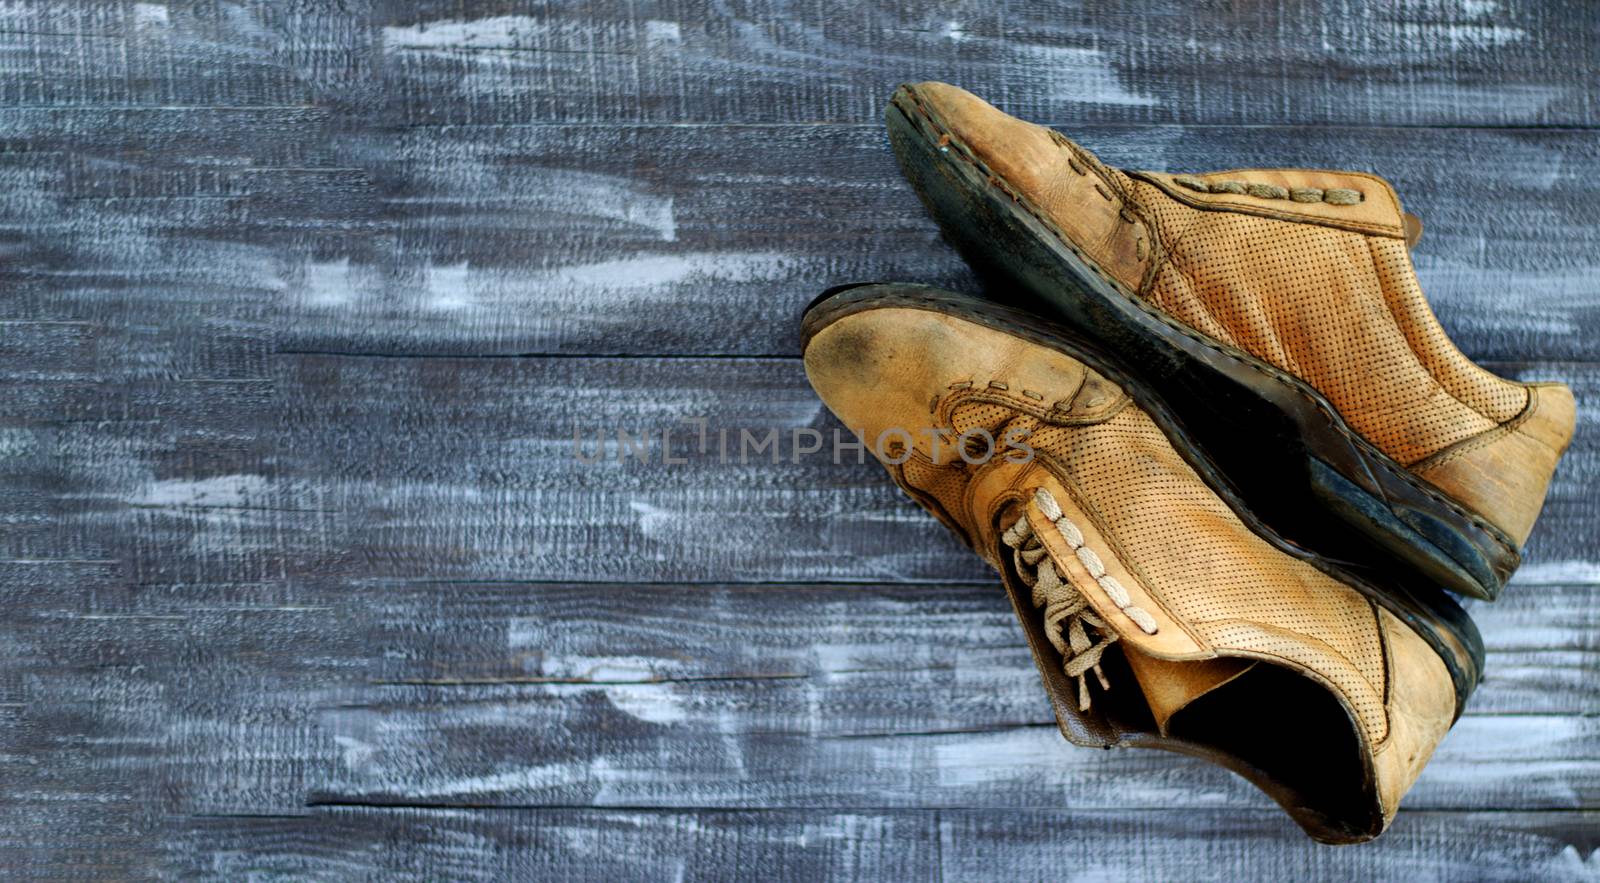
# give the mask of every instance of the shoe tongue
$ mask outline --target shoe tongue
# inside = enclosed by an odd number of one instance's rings
[[[1060,601],[1052,602],[1060,583],[1069,583],[1077,590],[1068,594],[1089,601],[1083,592],[1094,584],[1116,606],[1086,617],[1110,641],[1118,642],[1161,734],[1166,735],[1168,721],[1189,704],[1249,670],[1256,661],[1237,658],[1196,658],[1167,661],[1139,648],[1141,643],[1160,634],[1151,614],[1135,603],[1126,586],[1107,570],[1105,560],[1093,552],[1095,538],[1085,535],[1084,528],[1062,509],[1058,497],[1042,488],[1030,502],[1030,517],[1018,522],[1003,540],[1008,546],[1019,547],[1019,565],[1036,568],[1037,579],[1029,580],[1036,604],[1047,618]],[[1069,674],[1074,673],[1068,657]],[[1079,691],[1089,689],[1084,682]]]
[[[1167,618],[1168,631],[1163,638],[1160,617],[1145,608],[1123,582],[1132,578],[1113,561],[1114,573],[1094,549],[1100,539],[1086,518],[1082,527],[1065,513],[1053,493],[1041,486],[1000,536],[1000,544],[1011,555],[1011,571],[1025,587],[1024,593],[1044,621],[1044,635],[1060,656],[1063,673],[1077,682],[1077,711],[1088,712],[1092,705],[1092,681],[1107,692],[1113,687],[1100,661],[1109,648],[1121,642],[1125,648],[1138,639],[1155,639],[1163,643],[1184,638]],[[1188,701],[1174,693],[1166,715]],[[1188,641],[1182,652],[1193,654],[1200,649]]]
[[[1194,701],[1241,675],[1257,664],[1255,660],[1231,658],[1185,661],[1170,661],[1158,659],[1140,651],[1126,643],[1123,648],[1124,656],[1133,672],[1161,734],[1168,735],[1168,720]]]

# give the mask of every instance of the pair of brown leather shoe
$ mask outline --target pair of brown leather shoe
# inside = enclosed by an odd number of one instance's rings
[[[1181,175],[1114,170],[1057,132],[1012,118],[954,86],[929,82],[900,88],[887,111],[891,140],[903,169],[951,241],[988,277],[983,299],[914,285],[862,285],[828,291],[804,318],[805,370],[825,404],[872,448],[902,488],[1001,572],[1066,736],[1076,744],[1153,746],[1208,757],[1263,787],[1317,840],[1352,843],[1379,835],[1480,678],[1483,647],[1474,625],[1446,590],[1493,600],[1514,568],[1573,427],[1574,401],[1564,385],[1507,382],[1475,366],[1450,343],[1422,296],[1408,254],[1420,228],[1384,180],[1360,173],[1272,169]]]

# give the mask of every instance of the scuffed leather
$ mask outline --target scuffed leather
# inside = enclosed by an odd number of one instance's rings
[[[812,335],[804,355],[806,374],[829,409],[869,440],[888,428],[954,430],[980,412],[995,426],[1030,426],[1036,457],[1025,464],[1002,458],[974,466],[950,451],[918,450],[918,467],[884,463],[912,497],[938,515],[1002,573],[1065,736],[1078,745],[1157,747],[1201,756],[1241,773],[1280,802],[1312,836],[1335,843],[1367,839],[1380,833],[1456,714],[1456,692],[1449,673],[1435,651],[1406,625],[1346,585],[1266,544],[1221,503],[1115,384],[1068,356],[998,330],[929,309],[893,305],[844,315]],[[1350,816],[1322,803],[1319,794],[1297,791],[1263,773],[1254,760],[1171,735],[1166,724],[1197,701],[1264,663],[1300,674],[1297,689],[1327,691],[1349,715],[1350,750],[1359,754],[1366,808]],[[1078,709],[1076,682],[1062,674],[1062,660],[1043,631],[1043,615],[1010,571],[998,533],[1021,515],[1027,517],[1058,572],[1083,595],[1125,648],[1108,663],[1118,681],[1086,711]],[[1107,432],[1121,439],[1129,469],[1154,470],[1155,481],[1121,497],[1087,485],[1075,455]],[[1046,488],[1106,570],[1159,626],[1154,634],[1145,633],[1111,599],[1040,509],[1033,494]],[[1161,520],[1178,541],[1132,544],[1112,524]],[[1240,721],[1240,726],[1263,726],[1276,696],[1261,696],[1264,721]],[[1294,721],[1272,721],[1292,733]]]
[[[1448,677],[1437,654],[1413,632],[1387,611],[1379,610],[1388,644],[1389,665],[1388,700],[1388,736],[1374,748],[1374,764],[1385,825],[1392,821],[1402,797],[1416,780],[1437,746],[1454,722],[1454,703],[1438,691],[1437,684]]]
[[[1576,407],[1572,392],[1562,384],[1540,384],[1530,387],[1530,399],[1526,411],[1513,421],[1487,430],[1413,466],[1413,471],[1500,526],[1520,545],[1526,542],[1543,504],[1552,475],[1575,430]]]
[[[926,82],[913,87],[913,93],[927,111],[937,113],[957,142],[950,149],[967,149],[994,174],[1038,204],[1069,239],[1106,272],[1129,289],[1138,289],[1153,256],[1149,228],[1128,202],[1123,177],[1048,128],[1010,117],[965,90],[944,83]]]
[[[1379,176],[1349,171],[1259,168],[1204,173],[1124,172],[1107,167],[1080,145],[1044,127],[1015,119],[954,85],[926,81],[906,88],[920,110],[953,135],[949,150],[969,154],[990,174],[992,182],[1042,220],[1100,272],[1203,338],[1237,348],[1317,389],[1358,435],[1401,467],[1425,463],[1412,471],[1436,487],[1512,558],[1540,509],[1556,461],[1513,436],[1498,445],[1505,456],[1481,451],[1445,465],[1428,461],[1514,421],[1531,401],[1528,388],[1483,371],[1450,342],[1423,297],[1405,250],[1421,236],[1421,222],[1404,211],[1392,186]],[[1293,190],[1356,190],[1363,198],[1352,204],[1294,200]],[[1283,189],[1284,198],[1218,191],[1208,186],[1234,181]],[[1178,182],[1185,177],[1207,182],[1206,193]],[[1542,447],[1563,449],[1570,434]]]

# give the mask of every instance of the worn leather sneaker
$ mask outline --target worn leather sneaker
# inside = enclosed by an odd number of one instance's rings
[[[1211,489],[1168,413],[1118,385],[1115,372],[1058,327],[992,302],[918,286],[870,285],[830,291],[804,317],[805,371],[825,404],[873,450],[902,488],[999,571],[1022,622],[1065,737],[1079,745],[1153,747],[1197,755],[1232,769],[1267,792],[1313,837],[1326,842],[1358,842],[1380,834],[1478,680],[1483,648],[1473,624],[1444,593],[1369,582],[1284,542]]]
[[[1456,592],[1493,600],[1514,568],[1575,422],[1573,397],[1561,384],[1522,384],[1501,379],[1473,364],[1448,340],[1423,297],[1407,252],[1407,237],[1420,233],[1385,180],[1358,172],[1258,169],[1191,175],[1119,171],[1053,130],[1017,120],[952,85],[924,83],[899,89],[886,113],[892,144],[905,172],[945,232],[972,263],[994,279],[991,295],[1045,315],[1125,372],[1126,382],[1160,397],[1236,493],[1290,541],[1385,571],[1401,566]]]

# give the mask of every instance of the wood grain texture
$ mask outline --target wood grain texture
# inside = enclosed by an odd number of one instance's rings
[[[853,122],[876,116],[892,86],[903,80],[935,78],[970,84],[1034,116],[1074,115],[1109,121],[1449,125],[1503,124],[1588,125],[1596,122],[1594,35],[1600,23],[1591,5],[1554,3],[1460,4],[1421,0],[1367,6],[1336,2],[1270,3],[928,4],[897,0],[840,6],[768,0],[652,0],[570,6],[539,2],[352,2],[336,4],[140,4],[91,0],[69,5],[18,6],[4,17],[8,78],[0,103],[47,107],[176,106],[276,107],[315,104],[380,111],[402,124],[471,124],[512,119],[546,122]]]
[[[558,810],[489,812],[350,809],[282,819],[213,818],[190,821],[172,856],[173,867],[198,874],[319,875],[330,869],[393,880],[547,878],[604,881],[741,878],[764,872],[802,880],[991,880],[1002,867],[1008,880],[1232,881],[1261,878],[1331,881],[1385,878],[1408,872],[1434,879],[1565,882],[1593,880],[1596,817],[1583,813],[1519,814],[1436,813],[1404,817],[1381,842],[1359,849],[1330,849],[1305,842],[1267,812],[1155,811],[1113,818],[1075,811],[799,812],[730,813]],[[351,847],[376,840],[387,845],[382,850]]]
[[[0,875],[8,879],[1127,879],[1600,879],[1600,333],[1599,6],[1563,2],[953,3],[796,4],[778,0],[207,2],[81,2],[0,5],[0,841]],[[1506,600],[1472,606],[1489,647],[1488,677],[1382,841],[1354,849],[1315,848],[1255,790],[1223,771],[1173,755],[1073,750],[1057,734],[1019,628],[990,573],[866,463],[750,458],[678,447],[683,463],[579,463],[573,433],[710,429],[836,430],[795,359],[797,313],[824,286],[872,278],[974,285],[897,175],[877,119],[894,84],[927,77],[959,82],[1017,114],[1058,125],[1120,166],[1192,171],[1252,165],[1346,166],[1385,174],[1428,225],[1414,261],[1443,322],[1468,353],[1519,379],[1565,379],[1579,393],[1580,430]]]
[[[0,804],[15,814],[68,801],[184,813],[297,813],[309,803],[448,806],[775,807],[1023,807],[1117,812],[1180,807],[1271,806],[1243,781],[1200,761],[1146,751],[1101,752],[1073,749],[1057,733],[1018,625],[995,585],[576,585],[448,582],[276,583],[127,588],[111,565],[35,564],[6,567],[8,681],[0,703],[11,715],[8,752],[51,762],[24,766],[0,786]],[[1589,585],[1528,590],[1478,610],[1490,647],[1488,679],[1407,800],[1407,809],[1561,810],[1593,807],[1600,785],[1593,759],[1600,745],[1592,672],[1600,661],[1599,588]],[[41,577],[76,588],[57,596],[33,592]]]
[[[0,305],[0,319],[98,322],[140,315],[145,325],[119,328],[150,370],[194,372],[196,339],[291,351],[403,354],[794,355],[798,313],[819,290],[843,282],[896,278],[970,288],[974,282],[901,180],[875,116],[850,126],[548,126],[503,123],[399,128],[380,116],[350,119],[319,108],[222,111],[0,109],[14,147],[0,154],[0,181],[14,197],[0,207],[0,239],[9,254],[0,280],[18,293]],[[1590,131],[1384,128],[1107,127],[1072,124],[1067,129],[1112,162],[1129,167],[1189,170],[1264,165],[1355,167],[1387,175],[1428,228],[1415,257],[1424,289],[1467,354],[1482,359],[1593,359],[1600,351],[1591,329],[1600,321],[1600,144]],[[1495,156],[1493,172],[1463,169],[1462,157]]]
[[[1272,877],[1311,881],[1381,879],[1404,873],[1429,879],[1570,883],[1594,880],[1596,819],[1593,813],[1422,813],[1403,816],[1382,841],[1355,850],[1320,847],[1285,829],[1275,812],[1184,810],[1129,813],[1118,817],[1071,811],[770,811],[758,812],[553,809],[476,811],[338,807],[294,816],[209,816],[173,818],[171,839],[115,852],[79,852],[72,865],[46,868],[20,864],[22,870],[69,871],[86,876],[160,869],[173,876],[202,879],[566,880],[607,882],[673,879],[746,879],[753,873],[807,881],[993,879],[997,867],[1015,881],[1078,879],[1231,881]],[[19,841],[0,831],[0,849]]]
[[[985,567],[888,481],[876,462],[832,461],[832,434],[852,438],[815,397],[795,359],[386,358],[230,352],[231,342],[192,338],[201,376],[126,380],[116,389],[73,375],[73,364],[105,342],[72,326],[47,326],[34,353],[8,381],[18,392],[0,413],[16,415],[15,451],[5,465],[21,488],[0,557],[117,560],[135,584],[154,585],[336,577],[594,581],[986,580]],[[1592,491],[1600,471],[1600,367],[1585,362],[1497,365],[1516,377],[1565,380],[1580,397],[1580,431],[1560,468],[1515,585],[1596,580],[1594,537],[1600,533],[1600,501]],[[619,459],[618,429],[636,438],[651,434],[650,463]],[[792,438],[796,429],[821,432],[826,450],[794,462]],[[759,437],[775,427],[782,446],[763,452],[741,447],[741,430]],[[675,431],[672,453],[684,464],[663,465],[660,432]],[[700,454],[691,417],[708,420],[708,450]],[[590,456],[606,441],[601,463],[583,463],[574,438]],[[725,429],[729,445],[724,458],[717,437]]]
[[[443,874],[434,851],[455,840],[462,866],[529,870],[565,860],[568,874],[602,873],[606,863],[585,851],[546,854],[553,845],[600,836],[622,817],[641,848],[705,862],[697,825],[724,829],[725,849],[771,856],[801,877],[815,856],[778,849],[791,836],[766,826],[773,807],[793,807],[788,825],[815,832],[867,817],[869,847],[906,855],[922,829],[949,817],[920,809],[985,807],[947,835],[1027,876],[1044,872],[1031,856],[1063,854],[1086,832],[1124,833],[1172,862],[1189,862],[1224,817],[1240,837],[1199,870],[1221,874],[1255,858],[1335,875],[1346,864],[1322,865],[1288,822],[1247,785],[1203,763],[1151,753],[1072,750],[1055,733],[1019,632],[995,586],[570,586],[452,583],[204,586],[129,590],[110,566],[53,564],[5,569],[7,677],[0,704],[7,717],[5,754],[41,761],[15,767],[0,789],[5,850],[22,870],[64,826],[82,843],[60,859],[114,869],[127,860],[231,878],[247,866],[323,876],[373,872],[362,861],[416,875]],[[1485,842],[1475,861],[1531,862],[1581,878],[1593,847],[1592,817],[1560,813],[1594,803],[1593,756],[1600,739],[1592,717],[1597,628],[1595,586],[1521,593],[1480,611],[1491,645],[1490,678],[1413,793],[1400,825],[1377,852],[1435,866],[1456,848],[1432,808],[1493,805],[1498,812],[1470,814],[1461,835]],[[556,813],[567,821],[512,822],[480,807],[567,806],[683,806],[679,814]],[[348,824],[340,804],[460,806],[462,814],[413,814],[390,809]],[[1071,806],[1058,823],[997,822],[1026,805],[1043,821]],[[528,825],[561,829],[530,840],[516,832]],[[307,814],[306,802],[328,805],[300,822],[269,818]],[[978,864],[959,864],[954,878],[982,877]],[[57,583],[76,589],[52,598],[36,588]],[[420,854],[374,846],[424,843]],[[705,814],[705,806],[762,811]],[[815,849],[844,860],[814,834]],[[1534,818],[1550,830],[1518,831]],[[481,832],[459,843],[458,826]]]

